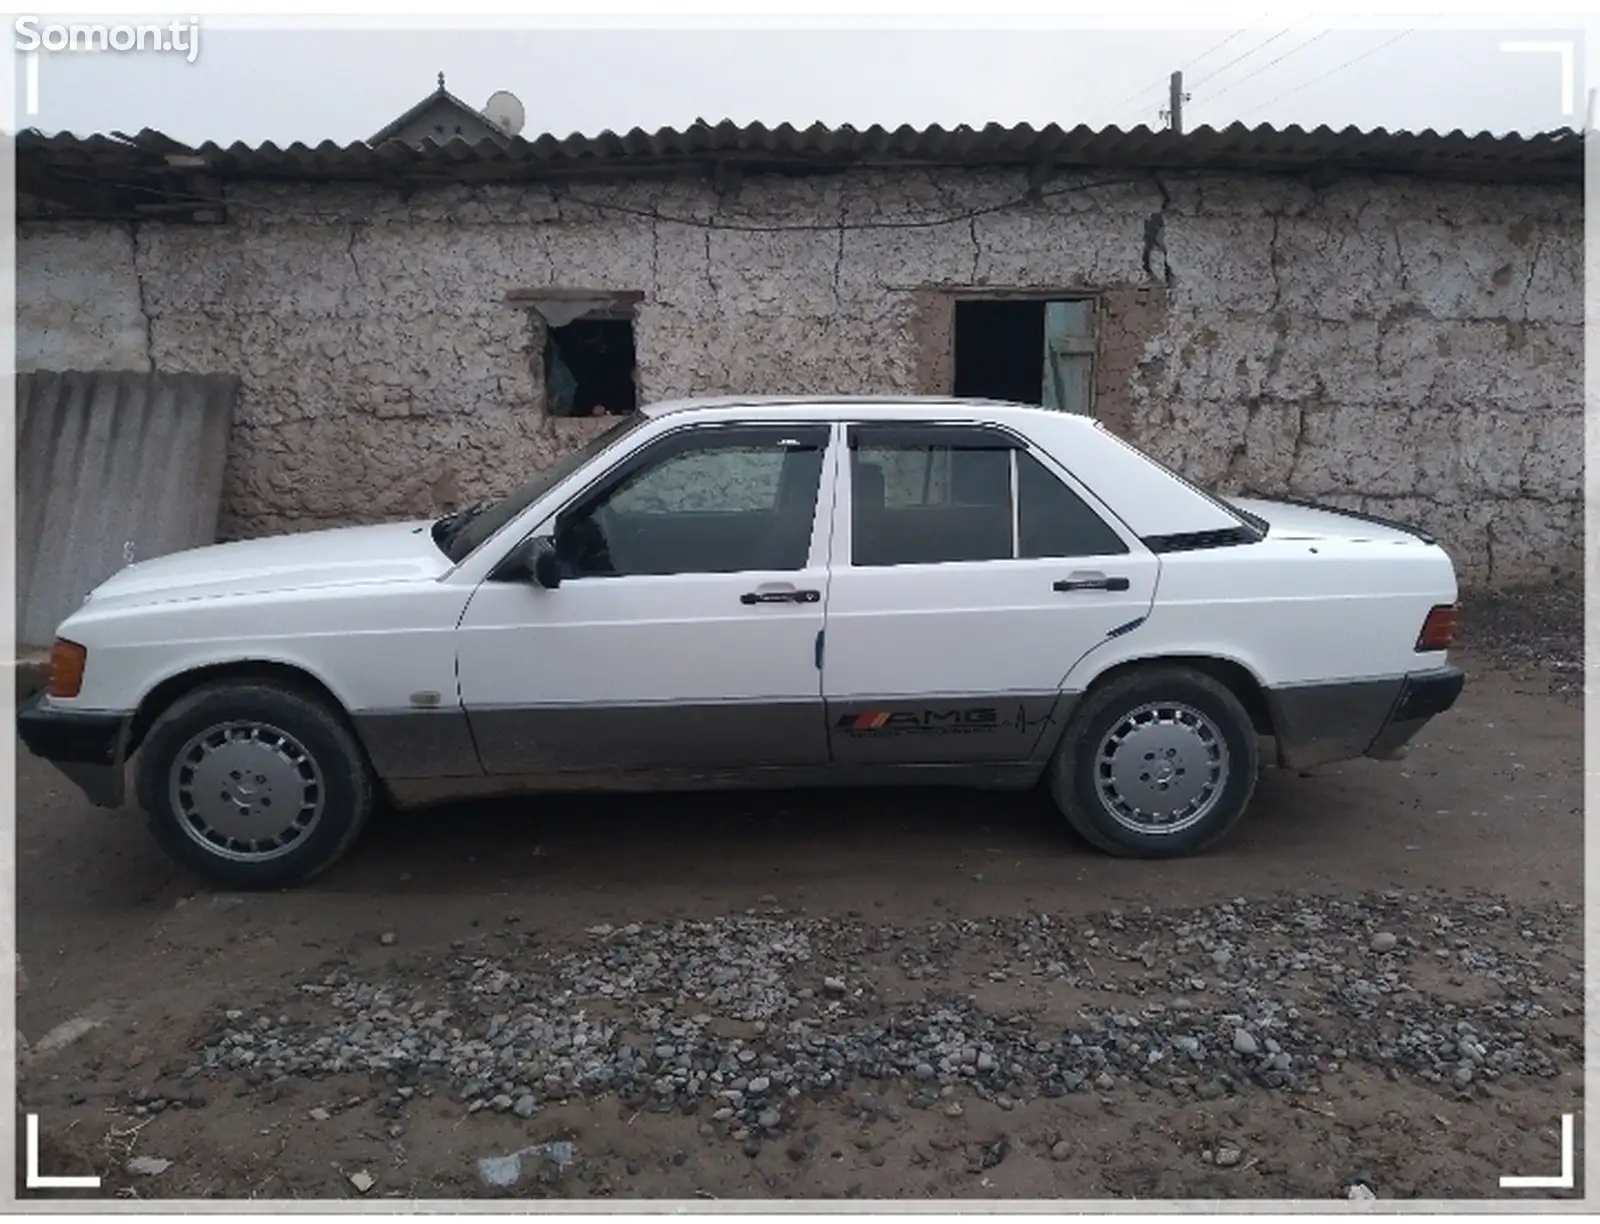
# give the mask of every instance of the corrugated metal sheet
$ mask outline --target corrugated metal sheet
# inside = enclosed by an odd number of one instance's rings
[[[480,141],[351,143],[202,145],[193,149],[149,128],[135,136],[18,134],[19,171],[31,167],[109,176],[117,170],[162,168],[229,179],[363,179],[405,176],[516,180],[563,172],[625,172],[690,163],[718,162],[802,169],[884,164],[1231,169],[1265,171],[1327,167],[1354,171],[1512,179],[1580,179],[1583,135],[1570,129],[1528,136],[1400,131],[1231,125],[1223,130],[1202,127],[1181,135],[1167,130],[1011,125],[912,128],[740,125],[726,121],[677,129]]]
[[[239,383],[233,375],[113,373],[38,373],[17,375],[17,636],[19,649],[49,644],[60,621],[78,607],[90,590],[126,564],[128,553],[142,560],[215,541],[226,452]]]

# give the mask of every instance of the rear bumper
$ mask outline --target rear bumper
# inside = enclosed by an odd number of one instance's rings
[[[51,707],[37,694],[21,704],[18,714],[18,732],[25,746],[32,754],[50,762],[100,807],[121,807],[125,797],[124,768],[131,716],[113,712],[63,710]]]
[[[1453,707],[1464,688],[1465,676],[1458,668],[1448,667],[1438,671],[1407,676],[1385,721],[1364,755],[1375,757],[1393,756],[1408,745],[1411,740],[1431,719]]]
[[[1328,685],[1309,685],[1268,691],[1279,763],[1285,767],[1299,769],[1367,756],[1392,757],[1399,754],[1431,719],[1453,707],[1465,684],[1461,670],[1449,666],[1421,673]]]

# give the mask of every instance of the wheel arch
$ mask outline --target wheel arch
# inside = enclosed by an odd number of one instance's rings
[[[223,681],[269,683],[323,703],[341,720],[365,752],[365,744],[344,702],[325,681],[303,665],[262,658],[229,660],[192,666],[163,678],[143,696],[131,720],[125,753],[129,758],[137,751],[157,719],[183,697],[204,686]]]
[[[1249,666],[1234,658],[1212,653],[1197,652],[1147,655],[1121,659],[1096,673],[1083,689],[1086,696],[1125,676],[1141,670],[1166,666],[1187,667],[1211,678],[1230,690],[1243,706],[1258,735],[1276,736],[1272,704],[1259,677]]]

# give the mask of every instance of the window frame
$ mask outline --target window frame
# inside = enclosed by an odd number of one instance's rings
[[[960,286],[943,291],[947,303],[944,319],[948,328],[949,342],[944,347],[945,366],[940,378],[944,394],[958,395],[957,340],[958,315],[961,305],[989,305],[999,303],[1027,303],[1039,306],[1042,313],[1039,357],[1041,377],[1040,399],[1036,406],[1044,410],[1099,420],[1101,404],[1100,379],[1102,372],[1108,290],[1058,284],[1053,286]],[[1056,304],[1083,304],[1090,307],[1090,349],[1086,354],[1088,369],[1088,395],[1083,411],[1079,413],[1067,408],[1055,409],[1049,406],[1044,369],[1049,354],[1048,331],[1049,306]]]
[[[553,542],[573,515],[605,499],[639,471],[691,450],[698,440],[716,435],[728,445],[737,445],[739,433],[764,439],[785,430],[800,431],[815,438],[819,459],[819,474],[812,508],[809,542],[805,557],[797,569],[771,572],[798,573],[817,565],[819,515],[830,502],[824,497],[831,476],[828,458],[833,446],[832,430],[827,422],[799,420],[763,422],[735,421],[686,423],[642,444],[580,488],[545,516],[534,534],[548,536]],[[562,581],[649,579],[685,578],[694,579],[767,571],[763,570],[695,570],[666,574],[565,574]]]
[[[843,520],[834,533],[845,535],[849,569],[863,571],[892,571],[897,569],[1056,563],[1111,557],[1130,557],[1150,551],[1119,516],[1065,465],[1021,435],[995,422],[949,421],[852,421],[841,422],[844,434],[844,454],[838,468],[838,479],[845,484],[845,496],[840,499]],[[854,453],[861,448],[860,439],[893,439],[899,434],[908,439],[900,445],[962,448],[967,438],[979,437],[988,445],[969,449],[1002,449],[1010,452],[1008,475],[1011,522],[1011,556],[979,560],[911,561],[886,564],[863,564],[855,557],[855,476]],[[1117,554],[1086,554],[1070,557],[1020,557],[1021,532],[1018,451],[1037,461],[1048,475],[1062,483],[1122,544],[1125,551]]]

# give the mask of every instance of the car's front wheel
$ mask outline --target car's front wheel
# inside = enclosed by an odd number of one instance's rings
[[[1121,856],[1162,857],[1193,853],[1217,841],[1239,821],[1253,793],[1258,771],[1258,737],[1247,712],[1234,692],[1208,675],[1184,666],[1155,665],[1130,672],[1091,691],[1075,712],[1049,769],[1049,786],[1056,804],[1075,830],[1098,849]]]
[[[267,683],[223,683],[201,687],[178,700],[155,721],[138,752],[136,790],[155,837],[171,857],[224,886],[234,888],[285,888],[308,880],[336,861],[359,834],[374,806],[374,782],[364,752],[341,718],[323,703],[298,692]]]

